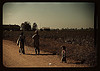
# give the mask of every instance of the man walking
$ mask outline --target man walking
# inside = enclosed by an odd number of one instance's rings
[[[33,34],[32,39],[34,39],[34,44],[35,52],[37,55],[37,51],[39,55],[40,54],[39,43],[39,39],[38,30],[36,30],[34,36]]]

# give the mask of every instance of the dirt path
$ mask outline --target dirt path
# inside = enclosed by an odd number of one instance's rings
[[[3,65],[6,67],[89,67],[87,65],[79,64],[73,64],[73,61],[68,59],[68,63],[61,63],[61,61],[59,57],[57,56],[59,55],[53,55],[49,53],[41,51],[40,54],[41,55],[35,55],[34,49],[30,47],[26,46],[25,47],[25,55],[21,54],[21,56],[18,51],[19,51],[19,47],[15,44],[17,43],[11,42],[13,41],[3,40]],[[51,64],[52,65],[49,64],[50,62]]]

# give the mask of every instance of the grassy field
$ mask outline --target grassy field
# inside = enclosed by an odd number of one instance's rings
[[[39,31],[40,39],[40,50],[42,50],[46,52],[51,52],[51,53],[59,55],[60,58],[61,56],[61,46],[63,45],[67,47],[67,58],[73,59],[74,60],[81,61],[81,63],[88,64],[90,64],[90,66],[95,66],[97,64],[96,59],[97,59],[96,52],[96,47],[94,47],[94,31],[92,30],[87,29],[89,30],[84,29],[86,30],[82,29],[84,30],[60,30],[44,31]],[[21,32],[22,31],[4,31],[3,34],[3,39],[10,40],[16,42]],[[24,34],[26,38],[25,45],[30,46],[33,48],[33,43],[32,36],[34,33],[34,31],[24,31]]]

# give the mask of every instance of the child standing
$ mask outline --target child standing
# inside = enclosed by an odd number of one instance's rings
[[[66,47],[65,46],[61,46],[62,50],[62,60],[61,58],[63,64],[64,61],[66,64]]]

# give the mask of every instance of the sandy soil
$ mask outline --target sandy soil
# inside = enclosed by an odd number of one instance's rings
[[[11,42],[13,41],[3,40],[3,65],[6,67],[90,67],[88,65],[84,64],[75,64],[74,65],[75,61],[68,59],[67,58],[67,63],[61,63],[61,58],[57,56],[59,55],[53,55],[50,53],[41,51],[40,54],[41,55],[35,55],[35,53],[34,48],[33,48],[26,46],[25,47],[25,54],[21,54],[20,56],[19,51],[19,47],[15,44],[17,43]]]

